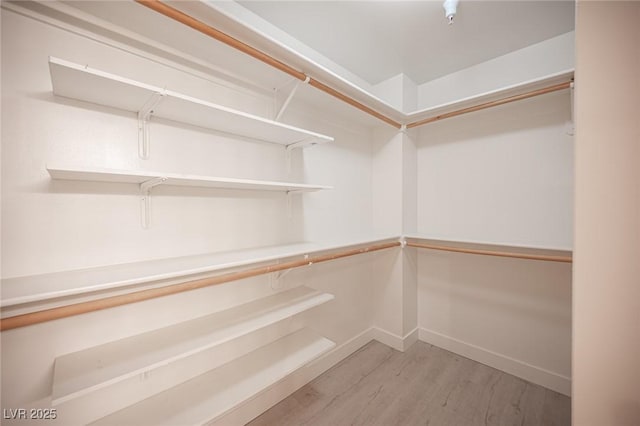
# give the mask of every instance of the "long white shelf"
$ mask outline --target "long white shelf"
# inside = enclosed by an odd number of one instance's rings
[[[405,241],[409,243],[413,242],[427,244],[435,246],[443,246],[457,249],[480,250],[506,252],[515,254],[549,256],[572,256],[572,249],[567,247],[558,247],[537,245],[533,244],[529,245],[513,243],[466,240],[455,240],[421,234],[409,234],[404,236]]]
[[[317,358],[334,347],[335,343],[306,329],[302,329],[220,367],[184,383],[96,421],[91,425],[202,425],[215,419],[249,398],[274,384],[296,370]]]
[[[150,112],[153,116],[254,139],[293,147],[297,147],[334,141],[332,137],[281,123],[212,103],[163,88],[157,87],[53,57],[49,57],[49,64],[54,94],[61,96],[138,113]]]
[[[53,383],[52,404],[56,405],[83,396],[140,374],[155,374],[155,370],[188,358],[268,326],[334,299],[333,295],[303,287],[293,289],[226,310],[175,325],[62,356],[56,359]],[[209,362],[201,366],[200,374],[212,368]]]
[[[35,275],[7,278],[2,279],[0,306],[4,309],[26,305],[26,312],[42,309],[49,303],[55,303],[59,305],[74,303],[75,297],[80,298],[110,291],[121,291],[125,289],[135,291],[145,286],[162,285],[173,279],[200,277],[235,268],[316,254],[392,241],[399,241],[399,236],[321,243],[306,242],[241,250],[168,258]]]
[[[406,114],[406,120],[409,122],[415,122],[445,114],[455,111],[476,106],[501,99],[522,94],[558,84],[569,82],[573,78],[574,72],[572,68],[567,70],[540,78],[531,80],[483,93],[473,95],[469,97],[419,110]]]
[[[329,186],[304,184],[296,183],[231,178],[145,171],[119,170],[112,169],[59,166],[47,166],[48,173],[54,179],[105,182],[143,184],[147,182],[157,181],[154,186],[158,184],[177,186],[208,187],[210,188],[229,189],[298,192],[311,192],[326,189],[333,189]]]

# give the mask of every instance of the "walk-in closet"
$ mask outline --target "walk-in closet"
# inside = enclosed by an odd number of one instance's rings
[[[640,422],[640,1],[217,1],[213,0],[1,1],[1,240],[0,333],[2,425],[59,425],[521,425],[632,426]]]

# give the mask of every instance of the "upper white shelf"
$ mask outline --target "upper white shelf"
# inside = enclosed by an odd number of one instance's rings
[[[460,251],[464,253],[487,254],[492,254],[497,256],[530,259],[545,260],[552,260],[565,262],[569,262],[572,256],[572,249],[567,247],[557,247],[536,245],[534,244],[528,245],[512,243],[446,239],[420,234],[410,234],[404,236],[404,240],[409,244],[413,243],[424,244],[430,247],[439,247],[443,250],[448,251]]]
[[[406,120],[409,122],[416,122],[427,119],[465,109],[501,100],[507,98],[520,95],[560,84],[569,82],[573,79],[574,73],[574,69],[569,69],[554,74],[509,86],[483,93],[476,94],[469,97],[419,110],[406,114]]]
[[[325,189],[333,189],[327,186],[282,182],[207,176],[143,171],[120,170],[97,168],[62,167],[52,166],[46,168],[53,179],[90,181],[140,184],[156,180],[160,180],[151,186],[159,184],[178,186],[190,186],[229,189],[258,190],[294,192],[310,192]]]
[[[139,113],[151,108],[153,116],[263,141],[294,147],[299,147],[333,141],[332,137],[302,129],[222,106],[214,103],[136,81],[50,56],[49,62],[53,91],[57,95]]]

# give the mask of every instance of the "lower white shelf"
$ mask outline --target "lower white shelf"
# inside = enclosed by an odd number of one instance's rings
[[[46,166],[52,179],[85,181],[144,184],[149,183],[149,188],[160,184],[176,186],[185,186],[206,187],[222,189],[251,190],[280,191],[287,192],[309,192],[333,188],[329,186],[272,181],[194,175],[145,171],[121,170],[101,168],[91,168],[72,166]]]
[[[210,350],[215,347],[271,325],[334,299],[333,295],[303,287],[299,287],[238,306],[230,309],[178,324],[62,356],[56,359],[55,364],[52,397],[52,402],[54,406],[89,394],[142,374],[147,378],[161,374],[157,370],[183,360],[195,360],[194,356]],[[191,365],[187,377],[177,378],[183,381],[216,367],[209,356],[204,355],[201,369]],[[221,358],[219,354],[213,358]]]
[[[96,421],[92,425],[202,425],[215,419],[254,395],[264,390],[298,369],[335,347],[335,343],[307,329],[302,329],[265,346],[212,371]]]

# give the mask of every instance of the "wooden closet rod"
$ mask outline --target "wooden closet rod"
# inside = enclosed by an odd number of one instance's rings
[[[158,0],[135,0],[140,4],[192,28],[229,46],[234,48],[286,73],[299,80],[307,82],[312,86],[353,106],[399,129],[402,127],[401,124],[372,109],[352,98],[314,79],[302,72],[245,43],[178,10]]]
[[[572,263],[572,256],[543,255],[539,255],[522,253],[496,251],[476,249],[459,248],[447,246],[427,244],[421,243],[407,242],[406,245],[412,247],[435,250],[472,254],[487,255],[492,256],[516,258],[523,259],[547,261]]]
[[[310,265],[356,255],[368,253],[395,247],[401,246],[400,241],[381,244],[303,259],[291,261],[280,264],[274,264],[191,281],[114,296],[99,299],[10,317],[0,320],[0,331],[12,329],[101,310],[175,294],[261,275]]]
[[[562,83],[524,93],[493,101],[488,102],[481,104],[431,117],[407,124],[406,128],[412,128],[444,119],[472,112],[497,106],[520,100],[569,88],[571,85],[571,81]]]

